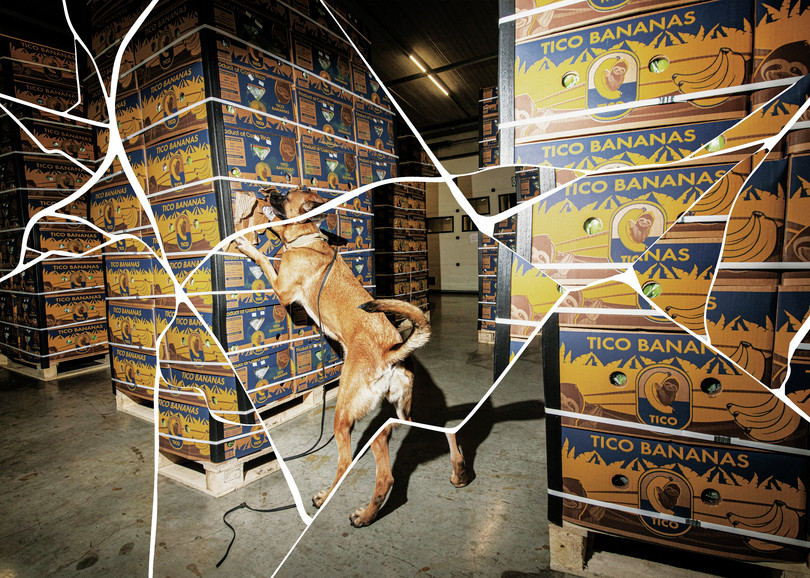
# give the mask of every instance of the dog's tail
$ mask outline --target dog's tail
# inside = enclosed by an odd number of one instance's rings
[[[363,310],[370,313],[391,313],[402,316],[411,321],[413,328],[411,332],[404,341],[391,347],[385,355],[387,363],[395,363],[403,361],[411,352],[425,345],[430,337],[430,326],[423,312],[418,307],[406,302],[394,299],[379,299],[366,302],[358,307]]]

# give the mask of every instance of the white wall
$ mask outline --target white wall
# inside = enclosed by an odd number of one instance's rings
[[[430,289],[445,291],[478,291],[478,232],[461,232],[461,224],[463,212],[446,185],[429,183],[427,187],[426,199],[427,217],[454,216],[454,231],[450,233],[428,233],[428,246],[429,276],[435,278],[435,283]],[[459,187],[466,197],[490,196],[490,215],[498,214],[498,194],[515,193],[511,180],[514,172],[507,168],[483,171],[459,180]],[[443,165],[454,175],[478,172],[478,155],[443,161]]]

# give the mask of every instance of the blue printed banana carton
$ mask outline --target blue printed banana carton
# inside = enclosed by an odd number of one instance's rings
[[[44,261],[40,264],[23,271],[11,279],[14,289],[27,292],[39,292],[38,279],[42,279],[42,291],[46,292],[74,290],[87,290],[104,287],[104,274],[101,262],[97,260],[80,259],[69,261]]]
[[[810,13],[788,0],[755,0],[755,20],[753,76],[753,82],[757,82],[804,75],[810,70],[810,58],[808,54],[808,40],[807,31],[810,26]]]
[[[343,88],[351,91],[351,76],[350,61],[348,50],[340,49],[336,46],[322,41],[313,37],[294,33],[292,39],[294,64]]]
[[[353,253],[345,254],[341,257],[349,268],[357,280],[363,285],[367,287],[372,285],[374,281],[374,255],[373,251],[366,251],[358,253]]]
[[[124,258],[118,258],[106,257],[105,262],[106,288],[108,297],[146,297],[154,295],[153,259],[140,256],[133,256]]]
[[[379,151],[384,151],[393,155],[396,151],[396,138],[393,114],[358,99],[355,108],[356,136],[357,142]]]
[[[39,249],[44,252],[53,251],[67,251],[78,255],[92,250],[102,244],[102,235],[96,232],[88,230],[82,226],[44,225],[37,228],[38,235]],[[96,259],[100,256],[100,252],[93,251],[89,256]],[[5,246],[10,243],[6,241]]]
[[[348,191],[357,187],[357,150],[356,146],[339,141],[329,136],[314,132],[310,133],[302,130],[300,138],[302,179],[304,184],[333,190]]]
[[[185,285],[184,289],[190,298],[192,304],[200,310],[211,311],[213,304],[211,269],[210,260],[199,257],[188,257],[190,258],[172,259],[167,260],[171,269],[178,282]],[[160,307],[174,307],[175,300],[174,296],[175,290],[174,284],[165,268],[156,261],[153,268],[155,283],[154,294],[168,296],[156,299],[156,305]]]
[[[802,325],[810,316],[810,275],[806,272],[786,272],[781,275],[780,284],[778,288],[777,306],[773,350],[772,387],[779,388],[786,377],[786,372],[789,365],[788,355],[791,340],[796,336]],[[806,413],[810,412],[810,406],[806,391],[808,385],[805,381],[799,388],[797,376],[792,376],[791,391],[796,392],[792,398]],[[795,351],[793,360],[798,364],[805,364],[810,357],[806,342],[810,342],[810,338],[805,338]]]
[[[350,141],[355,141],[355,116],[352,104],[342,102],[300,88],[296,90],[297,105],[300,123],[330,135],[334,135]]]
[[[293,67],[289,63],[289,54],[278,56],[264,51],[229,37],[217,36],[217,54],[219,62],[246,70],[257,72],[270,77],[293,81]],[[222,97],[226,99],[231,99],[224,90],[227,84],[233,86],[224,81]]]
[[[367,185],[376,182],[381,182],[398,176],[397,158],[386,154],[381,154],[358,145],[357,170],[357,176],[360,186]]]
[[[632,263],[655,244],[688,208],[714,185],[716,181],[733,169],[733,164],[723,164],[651,170],[628,173],[612,173],[582,178],[568,184],[565,188],[534,205],[532,212],[532,263],[577,263],[581,262]],[[549,275],[563,279],[574,275],[602,277],[597,270],[586,270],[577,272],[572,270],[569,275],[563,276],[561,272],[549,271]]]
[[[807,549],[768,540],[776,536],[806,541],[807,461],[806,457],[725,445],[700,444],[674,438],[663,440],[648,439],[644,434],[620,435],[564,426],[561,431],[562,490],[566,495],[562,503],[562,518],[578,525],[672,547],[749,561],[765,560],[804,563]],[[728,533],[685,520],[717,524],[729,528]],[[612,505],[632,507],[644,513],[615,510]],[[606,504],[587,504],[583,499],[596,499]],[[667,519],[663,515],[681,517],[682,521]],[[729,533],[743,530],[752,533]]]
[[[735,125],[737,121],[715,121],[709,122],[611,133],[515,145],[515,155],[517,164],[548,166],[571,171],[605,169],[665,164],[681,160],[703,147],[715,152],[730,148],[735,144],[723,138],[723,133]],[[702,157],[700,162],[713,163],[736,162],[744,158],[743,153],[729,153],[712,157]],[[558,182],[566,182],[572,178],[563,179],[558,175]]]
[[[133,188],[128,182],[119,186],[103,189],[92,189],[90,196],[90,219],[93,224],[108,232],[121,231],[135,228],[141,226],[141,218],[142,208]]]
[[[45,325],[50,327],[102,320],[106,317],[104,291],[95,290],[93,291],[86,291],[62,293],[49,293],[44,296],[44,317]]]
[[[235,363],[234,367],[243,384],[247,388],[247,392],[257,409],[261,408],[269,403],[283,398],[293,393],[291,348],[289,344],[284,343],[264,349],[259,357],[246,361]]]
[[[801,416],[786,406],[758,381],[687,333],[563,329],[560,334],[560,385],[562,409],[582,415],[576,418],[565,418],[567,424],[588,427],[589,415],[673,430],[674,436],[680,431],[690,431],[770,444],[806,448],[808,440],[807,424]],[[619,425],[599,424],[601,430],[610,431]]]
[[[127,159],[130,164],[138,182],[144,194],[149,194],[147,182],[146,161],[146,153],[144,147],[138,147],[130,150],[126,150]],[[125,184],[129,181],[123,170],[122,163],[117,155],[113,160],[113,162],[103,178],[99,182],[99,186],[107,187]]]
[[[88,174],[84,169],[67,160],[45,158],[38,156],[22,156],[19,165],[11,155],[3,165],[3,169],[0,175],[0,185],[4,190],[23,186],[27,188],[46,189],[60,191],[76,191],[88,181]],[[22,173],[18,179],[18,168],[22,168]]]
[[[784,238],[783,261],[790,262],[805,262],[810,261],[810,155],[791,155],[790,164],[787,197],[786,225]]]
[[[519,326],[520,321],[536,323],[541,321],[561,298],[560,287],[553,279],[532,266],[529,262],[514,254],[511,265],[510,319],[519,324],[511,327],[511,336],[529,336],[536,327],[529,325]],[[494,315],[495,305],[492,305]]]
[[[353,92],[374,105],[370,108],[375,112],[384,110],[393,111],[393,107],[389,99],[376,79],[362,62],[356,61],[352,61],[352,84]]]
[[[226,255],[224,259],[224,264],[226,292],[226,311],[274,305],[280,303],[267,277],[258,265],[251,258]]]
[[[299,165],[299,148],[295,136],[281,121],[267,118],[267,128],[260,130],[226,126],[222,129],[224,133],[229,177],[258,181],[299,184],[301,176]]]
[[[372,225],[372,216],[358,213],[340,212],[338,215],[338,234],[348,241],[345,250],[362,250],[371,248],[374,238],[374,233]]]
[[[155,378],[157,371],[157,356],[147,351],[132,349],[112,344],[110,348],[111,362],[111,371],[113,382],[117,390],[131,397],[150,400],[154,399]],[[160,396],[165,398],[171,395],[173,399],[189,401],[194,401],[195,396],[188,396],[184,398],[182,394],[170,394],[161,391]],[[167,383],[163,380],[171,375],[171,371],[164,363],[161,368],[162,375],[161,384]]]
[[[165,337],[166,349],[170,362],[182,362],[174,365],[188,369],[192,367],[203,367],[210,363],[221,364],[227,363],[224,354],[214,340],[212,333],[213,316],[211,312],[200,311],[203,323],[184,304],[179,307],[177,315],[171,323]],[[171,311],[164,309],[158,309],[158,311]]]
[[[516,127],[515,139],[520,142],[668,124],[744,117],[747,111],[746,94],[716,96],[688,102],[666,102],[669,97],[739,86],[749,83],[753,43],[750,0],[728,4],[718,0],[644,15],[544,37],[516,45],[515,51],[515,119],[533,119],[533,124]],[[660,98],[664,103],[606,113],[598,112],[557,120],[554,115]]]
[[[211,411],[215,411],[219,416],[232,421],[243,423],[255,423],[255,417],[252,406],[244,389],[229,366],[207,366],[201,369],[186,370],[177,366],[172,368],[169,382],[170,388],[182,391],[203,393],[204,399],[198,398],[200,402],[204,403]]]
[[[197,61],[149,84],[140,89],[142,124],[147,130],[144,134],[147,147],[175,136],[194,132],[207,127],[207,113],[205,104],[199,104],[205,97],[206,90],[202,62]]]
[[[198,131],[146,147],[146,160],[149,195],[153,196],[164,191],[210,179],[213,175],[213,170],[208,129]],[[186,187],[185,194],[191,194]]]
[[[737,271],[719,270],[707,304],[705,316],[707,332],[713,346],[763,384],[770,384],[776,310],[778,277],[776,273],[759,271]]]
[[[20,140],[19,144],[21,152],[41,153],[40,145],[48,149],[62,151],[74,159],[89,160],[95,160],[94,143],[92,132],[85,127],[47,122],[38,120],[23,121],[28,131],[21,130],[16,123],[10,127],[12,131],[18,132]]]
[[[325,97],[331,101],[337,101],[350,107],[355,106],[355,102],[354,95],[344,87],[329,82],[323,77],[307,71],[296,69],[294,81],[297,90],[302,90],[312,94]]]
[[[297,120],[293,85],[291,81],[291,72],[286,65],[282,71],[271,70],[263,71],[235,65],[221,59],[218,61],[220,85],[220,94],[223,99],[247,107],[260,113],[264,112],[276,117],[293,121]],[[264,122],[262,114],[255,114],[252,122],[257,128],[261,129]]]
[[[294,358],[295,392],[299,393],[326,383],[338,377],[341,370],[341,360],[339,356],[332,348],[327,341],[319,336],[312,336],[294,344]]]
[[[229,353],[240,353],[233,361],[243,361],[261,355],[265,347],[280,343],[288,339],[288,325],[286,309],[280,305],[271,305],[269,306],[255,307],[226,312],[227,349]]]
[[[23,358],[46,367],[55,362],[107,353],[107,323],[99,321],[60,327],[38,329],[22,327],[17,328],[19,347],[30,354]]]
[[[119,301],[111,300],[107,302],[107,321],[109,328],[110,343],[138,347],[151,350],[155,350],[156,336],[155,311],[153,303],[149,300],[134,300]]]
[[[634,269],[644,295],[663,310],[668,317],[683,327],[701,335],[705,335],[704,314],[715,272],[723,238],[724,224],[677,224],[635,262]]]
[[[193,196],[174,198],[151,204],[157,223],[158,231],[161,236],[167,255],[177,256],[184,253],[207,252],[220,241],[219,218],[216,193],[212,191]]]

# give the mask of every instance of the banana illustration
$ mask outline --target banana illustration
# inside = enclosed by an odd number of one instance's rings
[[[681,492],[680,486],[674,482],[672,477],[662,475],[655,478],[647,485],[646,491],[648,499],[656,511],[674,516],[674,510]]]
[[[728,403],[726,406],[729,412],[734,416],[743,415],[753,417],[768,415],[780,406],[780,401],[775,395],[771,395],[767,400],[761,404],[754,406],[742,406],[732,403]]]
[[[783,537],[798,538],[801,526],[801,516],[798,511],[788,506],[778,499],[766,512],[757,517],[745,517],[732,513],[727,513],[727,518],[736,528]],[[764,551],[773,551],[783,548],[783,545],[753,538],[746,538],[748,545],[757,550]]]
[[[713,62],[703,70],[688,74],[673,74],[672,79],[681,93],[686,94],[729,87],[742,84],[746,72],[747,64],[744,56],[724,47],[720,51]],[[721,95],[720,97],[708,98],[692,101],[694,105],[705,107],[714,106],[723,102],[730,97]]]
[[[619,56],[612,58],[607,58],[597,65],[597,69],[594,73],[594,85],[600,95],[611,101],[621,99],[622,93],[619,89],[623,82],[626,74],[630,67],[628,63]]]
[[[764,353],[746,341],[741,341],[736,350],[731,354],[730,359],[758,380],[762,381],[764,375],[766,364],[766,358]]]
[[[745,432],[752,439],[763,442],[777,442],[785,439],[795,432],[802,420],[798,413],[794,412],[784,404],[780,403],[767,414],[753,415],[742,413],[732,414],[734,420]]]
[[[642,207],[629,210],[622,216],[618,226],[618,235],[620,240],[625,247],[634,252],[641,253],[647,250],[647,246],[643,241],[647,238],[654,223],[655,219],[654,215]]]
[[[776,222],[759,211],[754,211],[749,218],[742,226],[726,235],[726,242],[723,252],[723,261],[742,262],[759,262],[764,261],[771,256],[776,245],[777,240],[778,226]]]
[[[695,205],[692,213],[704,215],[724,215],[728,214],[738,191],[741,189],[746,176],[735,172],[729,172],[713,185]],[[729,194],[732,190],[734,194]]]
[[[646,397],[651,404],[657,411],[667,414],[673,414],[672,404],[675,400],[677,392],[679,388],[679,382],[668,372],[661,371],[650,375],[644,386]]]
[[[665,312],[675,321],[679,324],[691,330],[702,333],[704,329],[704,311],[705,305],[700,305],[690,308],[680,308],[672,306],[665,307]]]

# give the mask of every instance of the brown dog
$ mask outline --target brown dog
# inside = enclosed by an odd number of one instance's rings
[[[410,420],[413,374],[406,364],[409,353],[428,342],[430,329],[422,310],[408,303],[396,300],[373,300],[317,227],[327,215],[321,214],[304,221],[282,226],[268,226],[286,247],[277,273],[267,257],[243,237],[236,240],[238,248],[257,263],[268,278],[283,306],[298,302],[329,337],[341,343],[344,351],[344,361],[339,385],[334,423],[334,431],[339,453],[337,474],[331,487],[313,496],[313,504],[319,508],[352,461],[350,432],[354,424],[386,399],[394,406],[400,419]],[[242,209],[234,216],[237,222],[247,219],[253,225],[259,212],[269,221],[276,217],[286,219],[304,215],[327,201],[305,188],[294,189],[285,195],[271,188],[262,191],[268,200],[259,200],[255,196],[243,194],[235,203]],[[349,518],[354,527],[366,526],[374,520],[393,483],[389,453],[390,426],[371,443],[376,465],[376,483],[371,501],[367,506],[358,508]],[[457,488],[466,485],[470,480],[454,435],[448,434],[453,470],[451,481]],[[412,322],[414,329],[405,341],[385,316],[386,312],[403,316]]]

